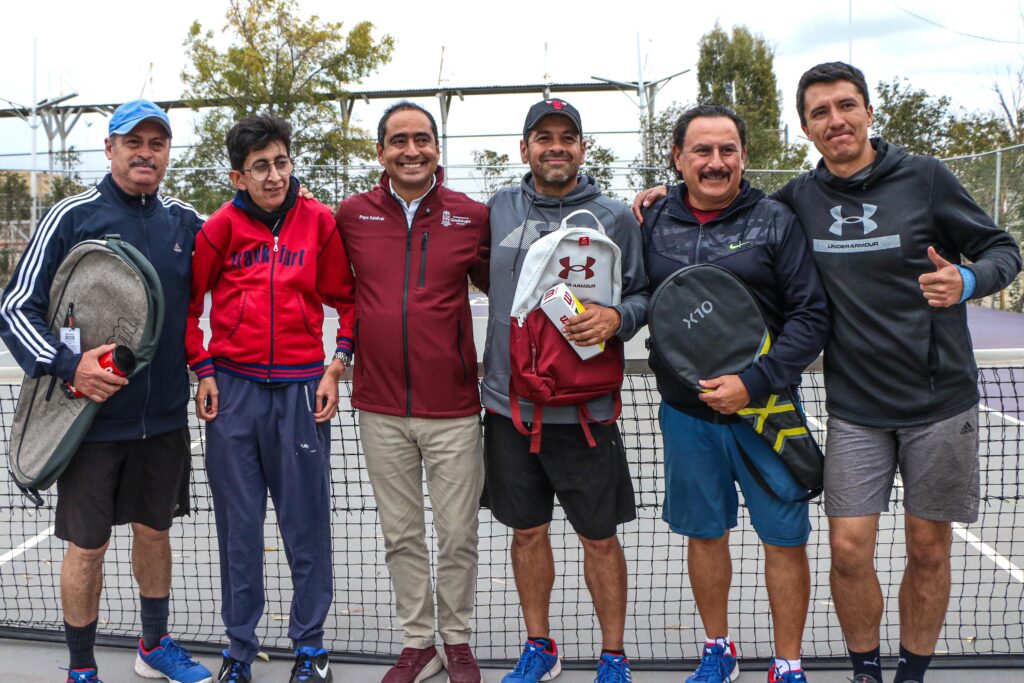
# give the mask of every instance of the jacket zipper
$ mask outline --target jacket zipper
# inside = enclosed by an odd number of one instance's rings
[[[402,299],[402,333],[404,374],[406,385],[406,417],[412,417],[412,393],[408,330],[408,305],[411,269],[412,228],[426,201],[426,196],[424,199],[417,208],[411,223],[407,221],[407,228],[405,250],[405,262]],[[392,197],[405,218],[405,212],[397,198]]]
[[[284,219],[282,216],[271,230],[274,238],[273,249],[271,257],[270,284],[270,349],[266,382],[270,384],[271,380],[274,356],[274,341],[275,337],[274,330],[274,282],[275,266],[279,249],[279,232]]]
[[[425,281],[427,257],[429,233],[430,232],[424,231],[421,243],[421,260],[418,284],[419,289],[425,287]]]
[[[146,371],[146,388],[141,421],[142,427],[142,439],[147,438],[147,431],[146,418],[150,396],[151,388],[151,372]],[[141,202],[140,215],[142,223],[144,240],[146,247],[146,256],[152,264],[151,248],[148,237],[148,228],[145,215],[146,197],[143,193],[140,197]]]
[[[704,224],[699,224],[698,238],[695,244],[694,257],[693,263],[696,264],[700,263],[699,256],[699,252],[704,232]]]

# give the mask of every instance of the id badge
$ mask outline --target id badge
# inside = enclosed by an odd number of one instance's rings
[[[60,341],[66,345],[74,354],[81,354],[80,341],[80,331],[78,328],[68,327],[60,327]]]

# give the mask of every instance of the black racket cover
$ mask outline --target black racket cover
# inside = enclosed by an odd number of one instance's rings
[[[682,268],[664,281],[654,292],[650,300],[648,322],[653,351],[664,365],[680,380],[700,391],[699,380],[744,372],[770,349],[772,340],[757,302],[744,283],[726,269],[710,264],[701,264]],[[760,403],[753,401],[738,413],[779,456],[800,485],[815,494],[822,489],[824,458],[788,388]]]

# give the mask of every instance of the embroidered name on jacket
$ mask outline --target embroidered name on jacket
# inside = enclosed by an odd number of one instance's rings
[[[257,265],[270,263],[274,254],[270,245],[258,245],[246,250],[233,252],[230,259],[232,268],[240,270]],[[276,262],[281,265],[287,267],[304,265],[305,248],[294,252],[283,244],[279,244],[279,250],[276,256]]]

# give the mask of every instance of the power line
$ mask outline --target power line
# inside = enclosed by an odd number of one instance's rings
[[[960,31],[952,28],[907,9],[896,2],[890,0],[891,4],[905,13],[919,20],[950,32],[961,36],[994,43],[1014,45],[1024,45],[1024,41],[999,39]]]

